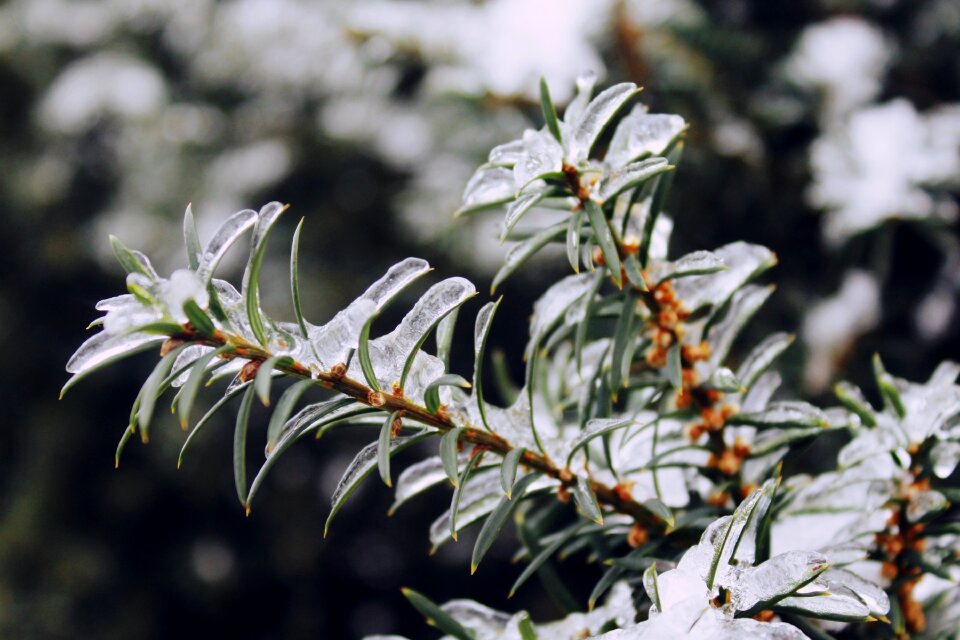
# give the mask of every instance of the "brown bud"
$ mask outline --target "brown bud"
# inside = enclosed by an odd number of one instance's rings
[[[665,349],[670,347],[674,341],[674,335],[669,331],[657,328],[654,339],[656,345]]]
[[[898,571],[897,566],[892,562],[886,561],[882,563],[881,570],[881,575],[885,578],[889,580],[893,580],[897,577]]]
[[[732,447],[734,454],[738,457],[742,459],[748,457],[751,451],[750,445],[739,438],[736,438]]]
[[[260,360],[253,360],[247,362],[241,369],[238,375],[239,379],[243,382],[248,382],[254,379],[262,363]]]
[[[649,541],[649,531],[638,523],[634,523],[631,528],[627,536],[627,543],[632,548],[637,548],[645,544]]]
[[[724,404],[721,408],[721,414],[724,420],[725,421],[732,416],[737,414],[739,411],[739,406],[730,404]]]
[[[383,407],[386,403],[386,396],[380,391],[371,391],[367,396],[367,401],[371,406],[376,407]]]
[[[758,484],[752,483],[748,483],[741,486],[739,492],[741,500],[745,498],[755,491],[760,488]]]
[[[736,455],[732,449],[725,449],[720,456],[716,466],[719,471],[725,475],[729,476],[733,476],[739,471],[742,461],[740,457]]]
[[[346,375],[347,371],[347,365],[343,363],[337,363],[331,368],[330,372],[331,376],[338,379],[342,378]]]
[[[668,281],[658,286],[654,292],[654,299],[660,304],[665,305],[673,302],[675,298],[674,290],[671,283]]]
[[[653,368],[661,368],[665,366],[666,362],[666,350],[656,346],[649,348],[645,356],[646,363]]]
[[[700,413],[703,423],[709,430],[714,431],[721,429],[724,425],[725,421],[721,412],[709,407],[702,409]]]
[[[558,489],[557,493],[557,497],[560,502],[566,504],[570,502],[571,498],[569,491],[565,486],[561,485]]]
[[[663,309],[658,313],[657,320],[657,324],[661,327],[667,329],[671,329],[675,327],[678,321],[677,313],[671,308],[668,307]]]
[[[162,357],[167,355],[175,349],[181,346],[187,342],[182,339],[173,338],[169,338],[162,343],[160,350],[160,356]]]
[[[697,442],[705,431],[707,431],[706,427],[701,424],[688,424],[684,429],[687,439],[691,442]]]
[[[772,610],[766,609],[762,610],[752,617],[754,619],[761,622],[769,622],[773,619],[775,614]]]
[[[716,507],[725,507],[728,503],[730,499],[730,494],[724,490],[719,492],[715,492],[709,495],[707,499],[707,503]]]
[[[631,481],[620,481],[613,488],[614,491],[620,499],[626,502],[633,500],[632,489],[635,483]]]

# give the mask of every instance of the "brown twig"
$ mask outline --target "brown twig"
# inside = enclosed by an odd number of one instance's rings
[[[377,392],[361,382],[347,376],[344,365],[335,366],[331,371],[315,371],[297,362],[281,361],[275,365],[277,369],[292,377],[315,380],[319,385],[350,397],[363,404],[374,406],[388,413],[399,411],[403,413],[405,420],[412,420],[442,431],[450,431],[458,426],[445,414],[443,407],[434,414],[400,394]],[[183,332],[169,338],[215,347],[230,345],[234,349],[221,355],[227,359],[240,358],[261,363],[274,355],[263,348],[250,343],[241,337],[217,331],[212,335],[203,336],[187,324]],[[615,511],[629,516],[648,529],[662,532],[667,524],[643,505],[624,493],[592,479],[590,484],[599,502]],[[548,456],[527,450],[521,459],[524,465],[560,481],[563,488],[576,484],[578,478],[568,469],[558,467]],[[466,428],[460,436],[461,440],[503,456],[514,448],[510,442],[495,433],[475,428]]]

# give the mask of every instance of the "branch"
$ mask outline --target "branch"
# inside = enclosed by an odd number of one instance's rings
[[[444,413],[443,408],[434,413],[402,396],[376,391],[362,383],[346,376],[343,365],[336,366],[330,371],[314,371],[296,361],[288,364],[276,363],[275,368],[292,377],[314,380],[321,386],[341,393],[369,406],[391,413],[395,411],[401,412],[404,417],[445,432],[458,427]],[[234,349],[221,355],[225,359],[239,358],[261,363],[274,355],[260,347],[252,344],[241,337],[217,330],[212,335],[202,335],[188,323],[180,334],[170,335],[170,339],[215,347],[230,345]],[[663,532],[667,524],[645,506],[613,487],[591,480],[590,484],[599,502],[618,512],[629,516],[642,526],[654,532]],[[571,487],[577,483],[576,475],[568,469],[558,467],[549,457],[525,450],[522,461],[524,465],[560,481],[562,486]],[[460,436],[461,440],[503,456],[515,448],[508,441],[495,433],[470,427],[464,430]]]

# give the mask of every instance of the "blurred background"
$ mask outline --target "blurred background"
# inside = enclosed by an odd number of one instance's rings
[[[58,402],[66,359],[83,339],[96,302],[123,290],[123,275],[110,254],[108,232],[145,251],[166,274],[183,262],[179,219],[191,201],[204,239],[233,211],[278,199],[292,204],[266,268],[267,306],[288,318],[287,243],[296,221],[306,216],[300,257],[307,317],[317,324],[331,316],[397,259],[416,254],[431,260],[440,276],[465,275],[485,290],[505,251],[495,240],[500,214],[452,220],[465,181],[490,148],[540,124],[536,84],[543,73],[558,103],[569,101],[577,75],[593,70],[604,85],[628,79],[646,87],[640,99],[655,111],[679,113],[690,123],[687,149],[668,207],[676,222],[674,254],[740,239],[766,244],[779,254],[778,291],[750,327],[745,343],[782,328],[801,336],[783,364],[793,393],[822,402],[841,376],[868,387],[869,355],[878,350],[896,375],[924,380],[941,359],[960,358],[958,200],[960,181],[960,5],[954,0],[806,0],[780,3],[739,0],[352,0],[8,0],[0,4],[0,265],[0,336],[3,352],[4,428],[0,429],[0,636],[15,638],[165,638],[177,635],[248,638],[355,638],[377,632],[431,637],[398,590],[406,584],[440,600],[469,596],[502,609],[530,608],[537,620],[558,614],[531,582],[509,604],[504,596],[519,570],[509,564],[511,546],[501,543],[475,577],[468,576],[470,535],[428,559],[427,529],[450,497],[441,490],[387,518],[390,493],[373,480],[346,506],[326,541],[321,538],[330,495],[351,454],[375,436],[350,429],[295,446],[277,466],[248,519],[235,500],[232,477],[230,415],[211,425],[177,472],[176,457],[184,436],[172,419],[161,422],[149,447],[132,444],[115,472],[113,453],[132,401],[154,358],[148,355],[98,373]],[[508,284],[492,341],[509,355],[519,353],[532,301],[564,267],[559,259],[525,271]],[[590,586],[600,571],[571,558],[562,571]],[[471,353],[460,339],[453,369],[469,372]],[[469,342],[469,317],[457,335]]]

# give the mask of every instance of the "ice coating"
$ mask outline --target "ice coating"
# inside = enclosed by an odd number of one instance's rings
[[[492,512],[504,494],[499,481],[500,467],[489,469],[476,470],[462,490],[456,518],[456,528],[458,532]],[[429,538],[434,548],[444,544],[450,537],[450,521],[451,513],[449,508],[430,525]],[[559,485],[558,481],[547,476],[540,476],[530,484],[526,491],[527,495]]]
[[[489,164],[496,165],[512,166],[519,160],[523,151],[523,143],[522,139],[518,139],[493,147],[488,155],[488,160]]]
[[[708,361],[710,369],[716,369],[724,362],[736,337],[746,323],[764,303],[774,290],[770,287],[766,287],[755,285],[746,285],[735,293],[731,298],[729,307],[725,315],[710,326],[705,337],[711,345],[711,355]]]
[[[789,624],[781,622],[763,622],[747,618],[735,619],[724,616],[720,610],[711,609],[703,616],[691,630],[690,638],[702,640],[743,640],[747,638],[759,640],[804,640],[808,637],[799,629]]]
[[[538,203],[543,198],[545,194],[543,190],[535,190],[521,195],[507,206],[506,213],[503,223],[503,230],[502,237],[506,237],[510,230],[516,225],[520,218]]]
[[[173,272],[161,291],[161,299],[169,312],[178,323],[186,322],[187,318],[182,306],[189,300],[193,300],[202,308],[207,308],[209,301],[208,293],[203,281],[194,273],[187,269],[180,269]]]
[[[474,354],[475,358],[479,359],[484,342],[489,331],[496,306],[496,302],[489,302],[483,306],[477,314],[475,322],[474,339]]]
[[[514,191],[518,192],[527,186],[530,182],[547,174],[560,172],[563,160],[563,148],[547,130],[536,131],[529,129],[524,132],[522,140],[524,149],[513,168],[513,175]]]
[[[527,359],[531,357],[532,351],[550,328],[563,316],[567,309],[591,289],[593,279],[592,274],[569,275],[550,287],[534,304],[530,331],[531,339],[527,347]]]
[[[699,598],[691,597],[679,603],[665,614],[657,615],[642,623],[623,629],[612,631],[596,637],[597,640],[663,640],[669,638],[684,638],[688,640],[743,640],[747,638],[754,640],[809,640],[807,636],[797,628],[789,624],[781,622],[763,622],[747,618],[731,618],[721,611],[703,603]]]
[[[320,360],[320,366],[327,369],[338,363],[345,363],[350,350],[358,347],[359,337],[364,325],[372,315],[378,312],[403,289],[414,280],[430,270],[428,262],[418,258],[408,258],[389,268],[385,275],[369,286],[366,291],[327,323],[319,327],[312,326],[308,327],[309,338]]]
[[[209,281],[216,267],[228,250],[239,237],[254,225],[257,219],[257,212],[247,209],[232,215],[218,228],[213,237],[207,245],[201,257],[197,274],[205,281]]]
[[[829,421],[825,413],[820,409],[802,401],[777,401],[769,404],[764,410],[751,414],[742,413],[736,420],[749,424],[757,423],[763,425],[791,426],[807,426],[811,427],[818,426],[827,426]]]
[[[859,473],[828,473],[820,475],[801,491],[785,511],[785,513],[793,513],[825,509],[836,510],[841,509],[866,510],[878,507],[887,500],[888,494],[893,485],[892,481],[881,477],[871,477],[876,469],[859,467],[853,470]],[[876,475],[884,476],[883,472]]]
[[[253,247],[257,247],[261,245],[269,231],[286,208],[282,203],[274,201],[262,206],[256,219],[251,243]]]
[[[570,114],[570,108],[565,115],[565,121],[570,126],[571,132],[569,138],[565,140],[568,158],[571,163],[578,163],[587,159],[594,142],[604,128],[617,112],[638,90],[636,85],[632,83],[620,83],[601,92],[579,113]]]
[[[559,621],[534,625],[538,638],[564,640],[581,637],[584,632],[591,634],[599,633],[602,627],[612,620],[618,626],[630,626],[636,616],[630,587],[624,582],[618,582],[612,586],[605,603],[588,613],[574,613]],[[474,636],[475,640],[522,640],[518,624],[529,615],[523,611],[512,615],[495,610],[471,600],[456,599],[443,604],[441,608]]]
[[[949,361],[943,361],[937,367],[931,376],[927,384],[932,387],[937,387],[948,388],[955,384],[960,373],[960,363]]]
[[[928,490],[919,492],[911,496],[908,502],[906,510],[906,517],[909,522],[916,522],[928,515],[929,513],[947,508],[950,504],[944,495],[938,491],[934,490]]]
[[[357,485],[377,464],[378,442],[374,441],[361,449],[348,466],[340,480],[331,498],[331,505],[335,511],[340,504],[354,489]],[[390,452],[415,440],[419,436],[402,436],[390,440]]]
[[[657,217],[651,237],[648,253],[650,262],[667,259],[669,244],[673,229],[673,220],[662,213]],[[648,200],[646,206],[650,206]]]
[[[458,531],[491,512],[499,501],[503,494],[499,481],[499,469],[476,471],[461,490],[460,501],[456,521]],[[430,525],[429,538],[432,545],[437,547],[444,543],[451,535],[450,526],[451,513],[448,509]]]
[[[163,312],[156,307],[146,305],[131,295],[128,299],[113,301],[103,320],[103,329],[105,333],[114,334],[120,334],[130,332],[163,319]]]
[[[687,277],[675,281],[674,286],[679,298],[689,310],[693,311],[704,305],[720,305],[742,286],[759,273],[774,265],[776,261],[775,255],[765,247],[738,241],[721,247],[714,251],[715,255],[728,269],[711,274]]]
[[[930,452],[930,456],[934,474],[939,478],[944,479],[950,476],[960,461],[960,442],[952,441],[941,441],[934,445]]]
[[[536,445],[530,429],[530,407],[529,396],[524,388],[518,394],[516,399],[510,407],[502,408],[488,403],[484,404],[486,413],[491,430],[503,437],[515,446],[536,450]],[[476,397],[472,394],[466,406],[460,407],[466,411],[469,424],[476,425],[482,424]]]
[[[96,303],[95,309],[99,311],[109,311],[115,309],[122,308],[131,301],[135,301],[136,299],[132,294],[128,293],[104,299]]]
[[[731,517],[729,528],[722,536],[718,530],[713,541],[713,558],[712,563],[715,567],[716,579],[722,581],[722,574],[731,562],[738,551],[743,537],[749,535],[755,536],[759,521],[764,515],[770,505],[771,495],[776,481],[770,480],[760,489],[754,491],[738,506]],[[745,561],[752,563],[754,550],[749,544],[744,550],[743,557]],[[706,577],[708,584],[713,587],[712,578],[709,572]],[[699,544],[703,545],[706,538],[706,533]]]
[[[202,345],[191,345],[184,348],[178,355],[173,364],[172,371],[177,371],[206,354],[213,351],[213,347]],[[172,386],[175,388],[182,386],[190,375],[189,368],[172,381]],[[223,360],[217,361],[208,362],[208,369],[214,368],[222,364]]]
[[[578,120],[589,103],[598,78],[596,72],[589,71],[577,77],[575,82],[577,91],[574,97],[568,105],[563,115],[565,123],[572,123]]]
[[[851,571],[840,569],[831,568],[817,578],[818,582],[823,582],[831,592],[840,591],[839,586],[852,591],[867,606],[871,614],[878,615],[886,615],[890,608],[890,603],[888,595],[882,588]]]
[[[444,481],[446,476],[440,456],[431,456],[406,468],[399,476],[395,484],[395,500],[389,511],[394,511],[406,501],[424,491]],[[469,459],[469,452],[462,452],[458,457],[458,469]]]
[[[851,564],[866,559],[870,551],[868,544],[863,542],[847,542],[839,544],[823,547],[820,550],[827,559],[831,567],[839,567]],[[836,570],[831,568],[831,572]]]
[[[514,171],[501,167],[486,167],[480,169],[472,176],[465,189],[462,200],[461,211],[473,209],[506,201],[512,199],[515,194]]]
[[[676,278],[719,271],[725,268],[725,263],[721,257],[710,251],[699,250],[685,255],[674,261],[657,263],[650,269],[652,279],[659,281],[669,278]]]
[[[443,361],[435,356],[419,350],[415,356],[404,385],[404,393],[407,398],[415,402],[422,403],[424,398],[424,394],[429,384],[444,374],[445,368]],[[440,386],[439,391],[440,402],[445,405],[449,404],[453,388],[449,386]]]
[[[960,388],[950,384],[942,385],[930,384],[922,385],[910,383],[896,378],[895,383],[899,389],[906,412],[901,424],[913,443],[921,443],[928,435],[940,435],[954,420],[960,413]]]
[[[707,605],[708,591],[702,577],[696,572],[686,567],[678,568],[661,573],[657,579],[657,585],[659,597],[663,612],[669,611],[690,597],[696,597],[702,605]]]
[[[601,202],[606,201],[614,197],[635,185],[663,172],[667,167],[667,159],[659,158],[652,158],[634,163],[609,171],[601,183],[599,191],[599,198]]]
[[[738,611],[746,611],[759,604],[773,601],[782,596],[789,595],[824,571],[827,567],[826,558],[820,554],[815,552],[795,550],[778,555],[755,567],[731,570],[724,575],[721,585],[729,589],[733,608]]]
[[[838,455],[838,462],[841,467],[851,467],[861,463],[873,457],[887,455],[894,449],[907,444],[904,437],[903,433],[896,429],[889,428],[882,424],[874,429],[861,431],[856,437],[843,447]]]
[[[793,337],[787,333],[778,332],[767,337],[748,354],[737,370],[736,375],[743,385],[749,389],[753,383],[793,341]]]
[[[715,566],[714,559],[718,547],[723,544],[733,518],[732,516],[724,516],[712,522],[705,530],[701,536],[699,543],[684,553],[679,562],[676,570],[685,571],[697,576],[705,583],[712,564]]]
[[[149,344],[162,342],[166,337],[141,333],[132,333],[115,335],[104,331],[96,334],[84,342],[71,357],[66,366],[67,372],[77,375],[83,374],[124,355],[132,353]]]
[[[800,597],[792,596],[779,600],[778,607],[793,610],[817,617],[832,619],[861,620],[866,619],[870,613],[868,607],[859,600],[855,595],[835,594],[811,596]]]
[[[635,418],[625,417],[617,418],[597,418],[589,420],[586,424],[584,429],[574,437],[570,444],[569,449],[574,450],[593,439],[603,434],[612,432],[619,429],[629,430],[641,424]]]
[[[660,155],[667,147],[684,129],[686,125],[682,116],[670,114],[649,114],[645,105],[638,104],[619,122],[611,140],[605,159],[606,163],[611,166],[620,166],[646,155]]]
[[[331,421],[339,417],[349,414],[357,409],[358,405],[352,404],[344,406],[342,397],[335,399],[309,405],[302,409],[285,423],[276,438],[277,442],[273,448],[265,451],[265,457],[270,458],[281,452],[287,442],[298,437],[316,425],[320,420]]]
[[[463,599],[456,599],[444,603],[441,607],[443,611],[452,617],[466,629],[474,631],[476,640],[492,640],[502,638],[512,620],[512,615],[495,610],[476,601]]]
[[[474,295],[476,291],[472,283],[462,278],[451,278],[433,285],[418,301],[393,331],[369,342],[369,352],[374,371],[382,387],[389,389],[394,382],[399,382],[407,361],[422,342],[427,334],[445,316]],[[419,353],[411,371],[411,392],[415,389],[421,390],[444,371],[442,362],[432,356]],[[347,374],[362,380],[362,373],[359,360],[354,358]],[[434,360],[439,363],[439,369],[432,365]]]
[[[735,549],[732,557],[737,563],[750,566],[756,562],[756,543],[760,525],[770,507],[776,486],[776,480],[768,480],[761,489],[757,490],[744,501],[734,514],[735,520],[744,508],[743,516],[746,522],[735,545]],[[731,536],[735,533],[731,529]]]
[[[628,584],[624,582],[618,582],[612,586],[604,604],[585,614],[575,613],[560,621],[536,626],[540,638],[572,638],[585,629],[594,634],[599,633],[600,629],[608,622],[612,620],[619,626],[626,626],[632,624],[636,616],[631,590]]]
[[[252,332],[249,326],[249,321],[246,312],[243,298],[231,283],[218,279],[213,279],[212,284],[221,306],[233,330],[242,335],[252,339]]]

